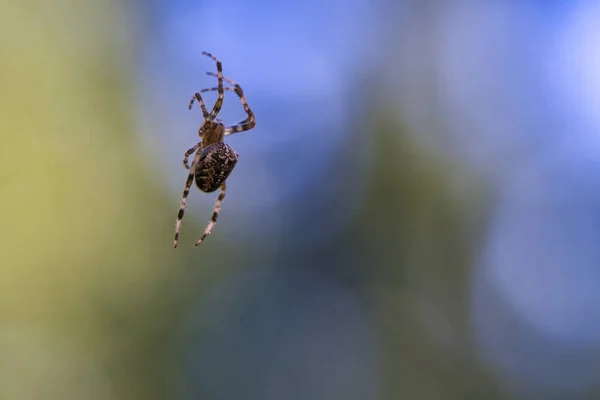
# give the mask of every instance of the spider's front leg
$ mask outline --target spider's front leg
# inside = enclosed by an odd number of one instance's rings
[[[255,127],[256,123],[255,115],[249,106],[242,89],[240,85],[236,82],[223,76],[223,80],[229,83],[235,87],[231,88],[238,96],[247,115],[247,118],[241,121],[237,125],[229,126],[225,128],[225,136],[235,133],[249,130]],[[214,73],[208,71],[207,75],[216,76]]]
[[[210,119],[210,115],[207,110],[204,102],[202,97],[201,97],[200,93],[203,93],[213,91],[235,91],[235,88],[227,87],[221,87],[223,88],[215,87],[203,89],[193,95],[188,105],[188,109],[191,110],[194,102],[197,101],[201,108],[203,115],[205,119]]]
[[[218,89],[217,91],[218,93],[217,99],[208,117],[206,115],[204,119],[208,119],[212,120],[215,119],[221,108],[223,103],[224,97],[223,75],[222,68],[222,64],[215,56],[203,50],[202,54],[210,58],[216,63],[217,73],[215,76],[217,77]]]

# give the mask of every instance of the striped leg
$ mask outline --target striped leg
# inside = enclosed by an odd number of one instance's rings
[[[192,97],[189,103],[188,108],[190,110],[192,109],[193,103],[197,100],[201,108],[203,115],[204,119],[208,119],[210,114],[209,114],[207,110],[204,102],[200,94],[200,92],[201,92],[205,91],[203,89],[202,91],[195,93]]]
[[[208,118],[212,121],[216,117],[220,110],[222,106],[224,97],[223,80],[222,64],[216,57],[211,54],[207,52],[203,51],[202,54],[206,55],[215,61],[217,70],[216,76],[218,80],[218,87],[217,91],[218,93],[218,97]]]
[[[209,117],[210,115],[207,110],[205,106],[205,104],[201,96],[200,97],[200,93],[203,93],[211,91],[217,91],[221,90],[217,87],[214,87],[212,88],[203,89],[193,95],[189,103],[188,109],[192,110],[191,109],[194,102],[194,101],[198,100],[198,104],[199,103],[204,115],[205,119]],[[222,90],[225,91],[229,90],[230,91],[235,91],[235,88],[229,87],[223,87]]]
[[[178,214],[176,224],[174,240],[174,247],[177,248],[179,234],[181,227],[181,222],[184,215],[184,211],[189,193],[191,187],[193,183],[196,165],[200,157],[200,152],[198,152],[195,157],[192,163],[186,182],[182,197],[181,203]]]
[[[247,118],[240,122],[236,125],[226,127],[225,132],[225,136],[235,133],[249,130],[255,127],[255,116],[248,104],[241,87],[239,84],[229,78],[223,77],[223,80],[235,86],[234,90],[238,96],[247,115]],[[208,72],[207,75],[215,76],[215,74]]]
[[[187,150],[185,153],[183,161],[184,168],[189,170],[190,168],[188,164],[188,159],[191,154],[192,154],[202,146],[202,142],[200,142],[193,147]]]
[[[207,226],[204,233],[200,239],[195,245],[197,246],[205,240],[207,236],[211,234],[211,231],[217,222],[221,207],[221,205],[225,197],[226,193],[226,185],[224,182],[221,186],[221,191],[218,197],[213,210],[213,214],[211,220]]]

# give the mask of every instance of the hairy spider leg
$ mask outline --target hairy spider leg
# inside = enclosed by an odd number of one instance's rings
[[[201,96],[199,92],[196,92],[192,97],[190,101],[189,102],[188,109],[191,110],[194,102],[195,101],[197,100],[200,106],[205,120],[208,120],[210,115]],[[204,91],[199,91],[202,92]]]
[[[208,224],[202,237],[196,242],[195,246],[197,246],[203,242],[211,232],[213,228],[216,224],[218,219],[221,208],[221,206],[226,194],[226,185],[224,182],[221,186],[221,191],[216,201],[213,209],[213,213],[211,219]]]
[[[256,122],[254,113],[249,106],[242,89],[240,85],[236,82],[223,76],[223,80],[233,85],[234,85],[234,91],[238,96],[247,115],[247,118],[239,122],[238,124],[226,127],[224,135],[226,136],[231,134],[249,130],[255,127]],[[207,71],[207,75],[216,76],[214,73],[208,72]]]
[[[211,88],[203,89],[193,95],[189,103],[188,108],[190,111],[192,108],[192,104],[193,106],[194,101],[198,101],[199,104],[202,110],[204,118],[210,120],[210,115],[206,108],[205,104],[202,98],[199,93],[202,93],[212,91],[217,91],[222,90],[218,87],[215,87]],[[235,89],[230,87],[223,87],[222,89],[223,91],[227,90],[231,91],[235,91]]]
[[[198,151],[192,162],[191,168],[187,178],[180,206],[177,218],[175,231],[174,242],[174,247],[177,248],[179,233],[181,228],[182,220],[184,215],[184,211],[189,193],[194,179],[195,169],[201,155],[201,151]]]
[[[224,98],[223,79],[222,65],[220,61],[216,57],[211,54],[207,52],[203,51],[202,54],[206,55],[215,61],[217,70],[218,88],[217,93],[218,91],[218,97],[208,118],[211,122],[214,118],[215,119],[221,108],[223,103]]]
[[[200,142],[196,144],[196,145],[189,149],[185,152],[183,162],[184,168],[189,170],[190,168],[190,166],[188,164],[188,160],[189,156],[193,154],[195,152],[201,147],[202,147],[202,142]]]

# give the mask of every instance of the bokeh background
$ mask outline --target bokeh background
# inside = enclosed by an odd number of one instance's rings
[[[335,0],[259,1],[255,0],[139,1],[41,0],[0,3],[0,335],[0,399],[286,399],[462,399],[600,399],[600,10],[598,1],[537,1]],[[211,51],[222,60],[225,74],[241,83],[256,115],[256,129],[227,138],[241,158],[230,179],[219,223],[204,245],[193,247],[207,223],[216,196],[192,190],[178,249],[171,248],[174,224],[186,173],[181,164],[184,151],[196,142],[202,113],[185,108],[193,92],[217,83],[204,73],[216,68],[200,51]],[[221,116],[230,125],[245,117],[238,99],[229,91]]]

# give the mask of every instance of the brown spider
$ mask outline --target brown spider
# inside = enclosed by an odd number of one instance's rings
[[[223,200],[226,193],[226,186],[225,182],[237,163],[238,155],[231,147],[224,142],[224,137],[234,133],[250,130],[255,127],[255,117],[247,102],[242,89],[236,82],[223,76],[221,62],[210,53],[201,52],[215,61],[218,73],[207,72],[208,75],[217,77],[219,86],[202,90],[194,94],[188,105],[190,111],[195,100],[200,106],[204,117],[204,121],[198,131],[201,141],[185,152],[183,163],[185,168],[189,170],[176,223],[174,243],[176,249],[188,194],[194,180],[201,191],[208,193],[215,192],[220,186],[221,190],[214,207],[212,217],[200,239],[196,243],[197,247],[210,233],[217,221]],[[237,94],[248,117],[233,126],[225,126],[220,119],[216,118],[221,108],[226,90],[233,91]],[[200,93],[217,90],[218,96],[210,114],[207,110]],[[196,152],[192,164],[188,167],[188,157]],[[223,81],[233,85],[233,87],[223,87]]]

